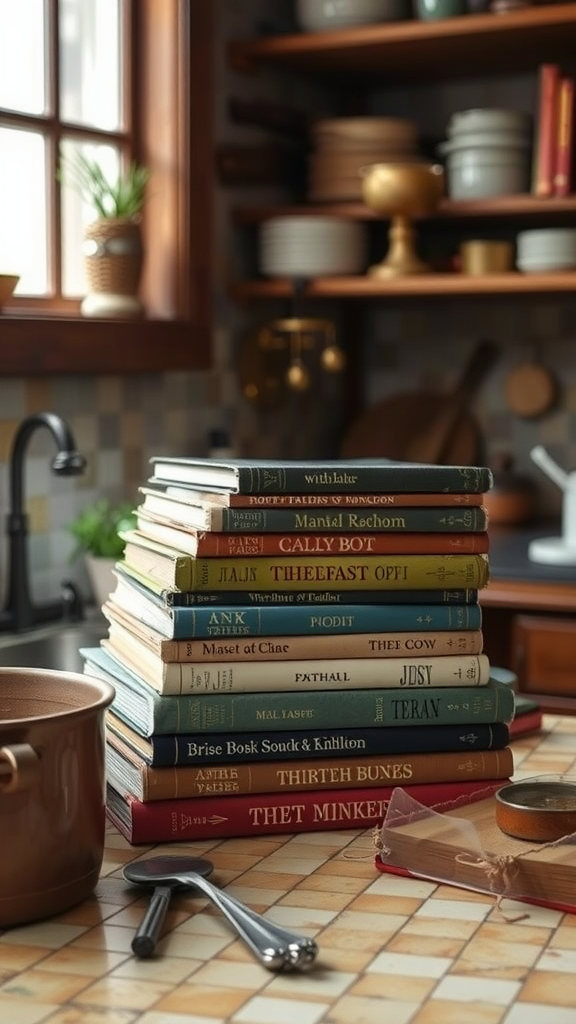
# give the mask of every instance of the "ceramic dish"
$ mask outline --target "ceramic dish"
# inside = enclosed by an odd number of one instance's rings
[[[448,123],[447,134],[453,136],[465,132],[487,131],[492,132],[518,132],[522,134],[530,133],[531,119],[527,114],[505,109],[473,108],[454,113]]]
[[[407,17],[408,11],[405,0],[297,0],[296,9],[297,20],[302,29],[308,32],[334,30],[348,26],[369,24],[384,21],[397,20]]]

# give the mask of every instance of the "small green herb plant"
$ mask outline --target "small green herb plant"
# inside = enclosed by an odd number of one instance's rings
[[[103,498],[88,506],[70,523],[69,529],[77,543],[72,555],[73,558],[84,552],[98,558],[109,558],[117,560],[123,555],[124,543],[118,532],[134,528],[136,521],[132,503],[126,502],[115,504]]]
[[[93,207],[98,219],[114,219],[135,220],[141,212],[144,204],[146,188],[151,174],[147,168],[132,161],[125,172],[120,174],[114,181],[109,180],[98,162],[86,156],[77,149],[71,158],[64,157],[59,172],[59,178],[68,184],[87,202]]]

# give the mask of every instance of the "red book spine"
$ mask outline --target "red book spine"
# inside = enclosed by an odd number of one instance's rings
[[[437,532],[429,533],[381,533],[376,531],[369,533],[302,533],[294,530],[289,533],[225,533],[189,530],[175,524],[170,524],[181,536],[171,535],[170,539],[164,535],[154,533],[154,527],[148,527],[149,519],[139,516],[138,529],[140,533],[183,552],[193,553],[200,557],[214,557],[274,555],[331,554],[343,555],[360,554],[422,554],[487,553],[489,549],[488,532],[452,533]],[[162,525],[159,519],[150,517],[153,523]],[[191,546],[196,546],[196,551],[192,552]]]
[[[574,94],[575,84],[573,78],[566,77],[561,80],[559,88],[556,163],[554,181],[554,191],[557,196],[566,196],[571,192],[572,186],[574,127]]]
[[[180,798],[143,803],[130,794],[120,795],[109,787],[107,810],[109,818],[130,843],[134,845],[188,840],[228,838],[269,834],[311,832],[326,830],[367,828],[381,826],[394,785],[376,789],[366,788],[279,794],[236,795],[213,798]],[[415,799],[426,806],[445,809],[488,797],[504,784],[504,779],[422,784],[402,787]]]
[[[532,192],[541,197],[551,196],[554,191],[554,180],[556,157],[558,98],[560,75],[559,65],[554,64],[544,64],[540,66],[539,84],[538,110],[535,137],[534,166]]]

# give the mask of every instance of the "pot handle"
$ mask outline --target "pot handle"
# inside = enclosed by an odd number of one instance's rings
[[[40,765],[40,758],[34,749],[28,744],[13,744],[9,746],[0,747],[0,794],[17,792],[31,787],[38,778]]]

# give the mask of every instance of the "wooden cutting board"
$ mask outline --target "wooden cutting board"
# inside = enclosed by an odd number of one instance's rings
[[[474,465],[483,459],[481,430],[470,410],[470,405],[481,384],[496,360],[498,349],[493,341],[481,341],[475,348],[455,386],[446,393],[417,390],[392,396],[372,406],[353,423],[343,440],[341,454],[344,458],[380,457],[446,464]]]

